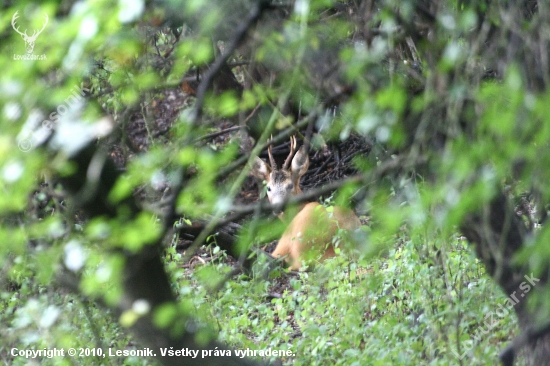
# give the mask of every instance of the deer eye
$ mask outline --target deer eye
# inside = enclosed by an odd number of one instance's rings
[[[271,192],[271,187],[269,186],[267,186],[267,191],[270,192]]]

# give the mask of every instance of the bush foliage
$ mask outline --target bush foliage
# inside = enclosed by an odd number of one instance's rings
[[[0,147],[0,264],[0,359],[8,364],[221,364],[247,364],[261,361],[300,365],[493,364],[520,353],[519,363],[538,365],[550,352],[547,280],[550,251],[546,241],[550,128],[546,128],[550,77],[548,46],[550,12],[542,2],[397,1],[215,1],[130,0],[117,2],[89,1],[6,2],[1,4]],[[268,218],[264,205],[246,202],[252,183],[247,177],[254,158],[264,151],[272,135],[277,146],[294,134],[311,141],[311,156],[335,154],[308,177],[308,184],[326,204],[353,207],[364,224],[356,238],[357,249],[298,274],[263,263],[257,249],[281,235],[282,225]],[[27,359],[16,350],[87,349],[87,354]],[[169,347],[221,354],[225,348],[236,357],[161,357]],[[150,347],[158,357],[139,357],[134,351]],[[352,143],[355,153],[340,160],[339,153]],[[273,358],[266,350],[291,351]],[[341,174],[321,179],[323,170]],[[128,352],[104,357],[110,349]],[[249,352],[241,359],[235,350]]]

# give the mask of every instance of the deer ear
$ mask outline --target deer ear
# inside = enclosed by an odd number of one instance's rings
[[[261,180],[267,180],[268,177],[271,172],[271,168],[268,164],[258,157],[256,157],[251,170],[250,175]]]
[[[295,184],[299,183],[299,179],[307,172],[309,165],[309,159],[308,155],[305,150],[304,146],[302,146],[293,158],[291,168],[292,179]]]

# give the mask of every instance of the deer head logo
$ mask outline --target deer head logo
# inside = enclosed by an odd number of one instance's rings
[[[44,23],[42,27],[39,31],[35,29],[31,36],[27,35],[27,29],[22,33],[16,25],[16,20],[19,16],[17,10],[12,18],[11,24],[13,28],[17,33],[21,35],[24,41],[26,46],[26,50],[27,54],[31,54],[34,48],[35,42],[38,36],[45,28],[47,24],[49,19],[46,13]]]

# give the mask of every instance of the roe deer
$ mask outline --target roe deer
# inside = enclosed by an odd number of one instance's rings
[[[297,213],[293,218],[281,213],[278,217],[289,223],[272,254],[276,258],[285,256],[291,270],[300,270],[303,261],[307,262],[318,258],[322,260],[335,256],[333,239],[338,229],[344,229],[349,231],[357,229],[360,225],[359,220],[352,210],[335,206],[331,212],[317,202],[310,202],[302,205]],[[296,148],[296,139],[293,135],[291,139],[290,152],[281,169],[278,169],[271,150],[271,145],[268,149],[269,165],[257,156],[250,174],[267,182],[267,195],[270,203],[275,205],[284,203],[290,196],[302,193],[300,186],[300,179],[307,172],[309,165],[309,159],[303,145],[293,158]]]

